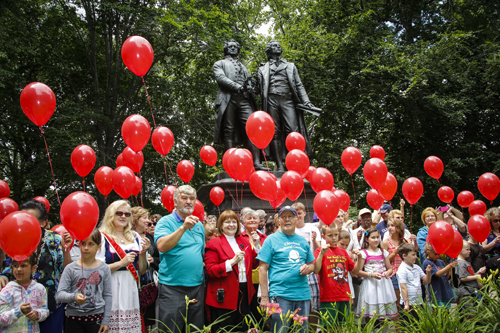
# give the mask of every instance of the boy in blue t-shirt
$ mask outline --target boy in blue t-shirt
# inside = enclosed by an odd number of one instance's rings
[[[432,294],[434,294],[438,306],[444,306],[447,308],[451,307],[451,302],[454,297],[454,294],[451,286],[447,278],[453,267],[457,267],[457,261],[454,261],[447,265],[442,260],[438,259],[438,255],[429,242],[426,242],[424,251],[427,259],[423,263],[422,267],[426,267],[430,264],[432,268],[431,273],[432,278],[429,290],[431,296],[430,300],[433,301]]]

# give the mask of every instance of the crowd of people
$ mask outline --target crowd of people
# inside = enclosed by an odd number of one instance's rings
[[[206,214],[203,222],[193,215],[197,192],[188,185],[178,187],[174,194],[175,210],[167,216],[152,215],[143,207],[132,207],[127,200],[116,201],[108,206],[101,222],[88,238],[74,244],[69,233],[63,236],[46,229],[47,211],[44,205],[33,199],[18,207],[38,218],[43,235],[36,251],[24,261],[17,261],[5,256],[0,281],[0,332],[123,332],[144,332],[158,329],[167,332],[183,332],[186,324],[201,327],[211,325],[213,333],[228,325],[235,331],[249,330],[247,317],[261,318],[268,312],[271,331],[284,332],[292,325],[301,325],[303,331],[342,324],[351,312],[361,319],[376,316],[381,319],[408,320],[408,316],[418,316],[416,309],[423,302],[434,302],[436,306],[450,307],[452,302],[468,302],[476,296],[481,284],[478,278],[500,259],[500,208],[490,208],[485,215],[491,223],[491,233],[481,245],[469,235],[461,212],[451,207],[426,208],[421,215],[424,226],[414,236],[404,222],[404,199],[400,203],[400,209],[394,209],[387,202],[377,212],[362,208],[354,222],[342,209],[332,224],[326,225],[314,215],[311,222],[306,222],[308,212],[302,202],[283,207],[273,217],[247,206],[238,213],[227,209],[218,217]],[[439,219],[449,222],[463,237],[463,248],[456,261],[438,254],[426,240],[430,226]]]

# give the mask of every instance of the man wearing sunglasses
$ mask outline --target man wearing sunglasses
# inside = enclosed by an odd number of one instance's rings
[[[154,238],[160,253],[159,280],[159,330],[175,332],[183,332],[186,325],[192,324],[198,327],[203,327],[204,321],[203,259],[205,244],[205,234],[203,225],[196,216],[192,215],[196,201],[196,190],[188,185],[184,185],[175,190],[174,195],[175,212],[160,219],[156,227]],[[189,311],[187,315],[185,299],[194,300],[189,306]],[[183,321],[186,315],[187,322]]]

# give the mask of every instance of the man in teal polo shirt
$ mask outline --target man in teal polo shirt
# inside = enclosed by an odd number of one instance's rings
[[[175,212],[162,218],[157,224],[154,237],[160,254],[159,277],[159,329],[168,332],[183,332],[185,328],[186,304],[185,297],[197,301],[190,304],[187,319],[187,325],[192,324],[199,328],[203,328],[204,317],[203,259],[205,242],[205,234],[203,226],[197,217],[192,215],[196,201],[196,190],[187,184],[175,190],[174,195]]]
[[[281,229],[266,238],[257,258],[261,261],[259,269],[259,281],[261,289],[261,307],[265,308],[268,302],[279,303],[284,315],[290,310],[290,314],[299,308],[298,315],[307,317],[309,313],[311,295],[307,275],[314,271],[314,256],[310,248],[309,242],[303,237],[295,233],[297,221],[297,213],[295,209],[289,206],[284,206],[279,213],[279,222]],[[290,318],[283,318],[276,313],[271,315],[271,332],[283,333],[287,331],[290,324]],[[307,321],[303,322],[302,328],[296,332],[307,332]]]

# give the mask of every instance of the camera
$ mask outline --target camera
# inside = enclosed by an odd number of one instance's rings
[[[217,289],[217,301],[221,303],[225,302],[224,301],[224,293],[225,293],[224,289]]]

